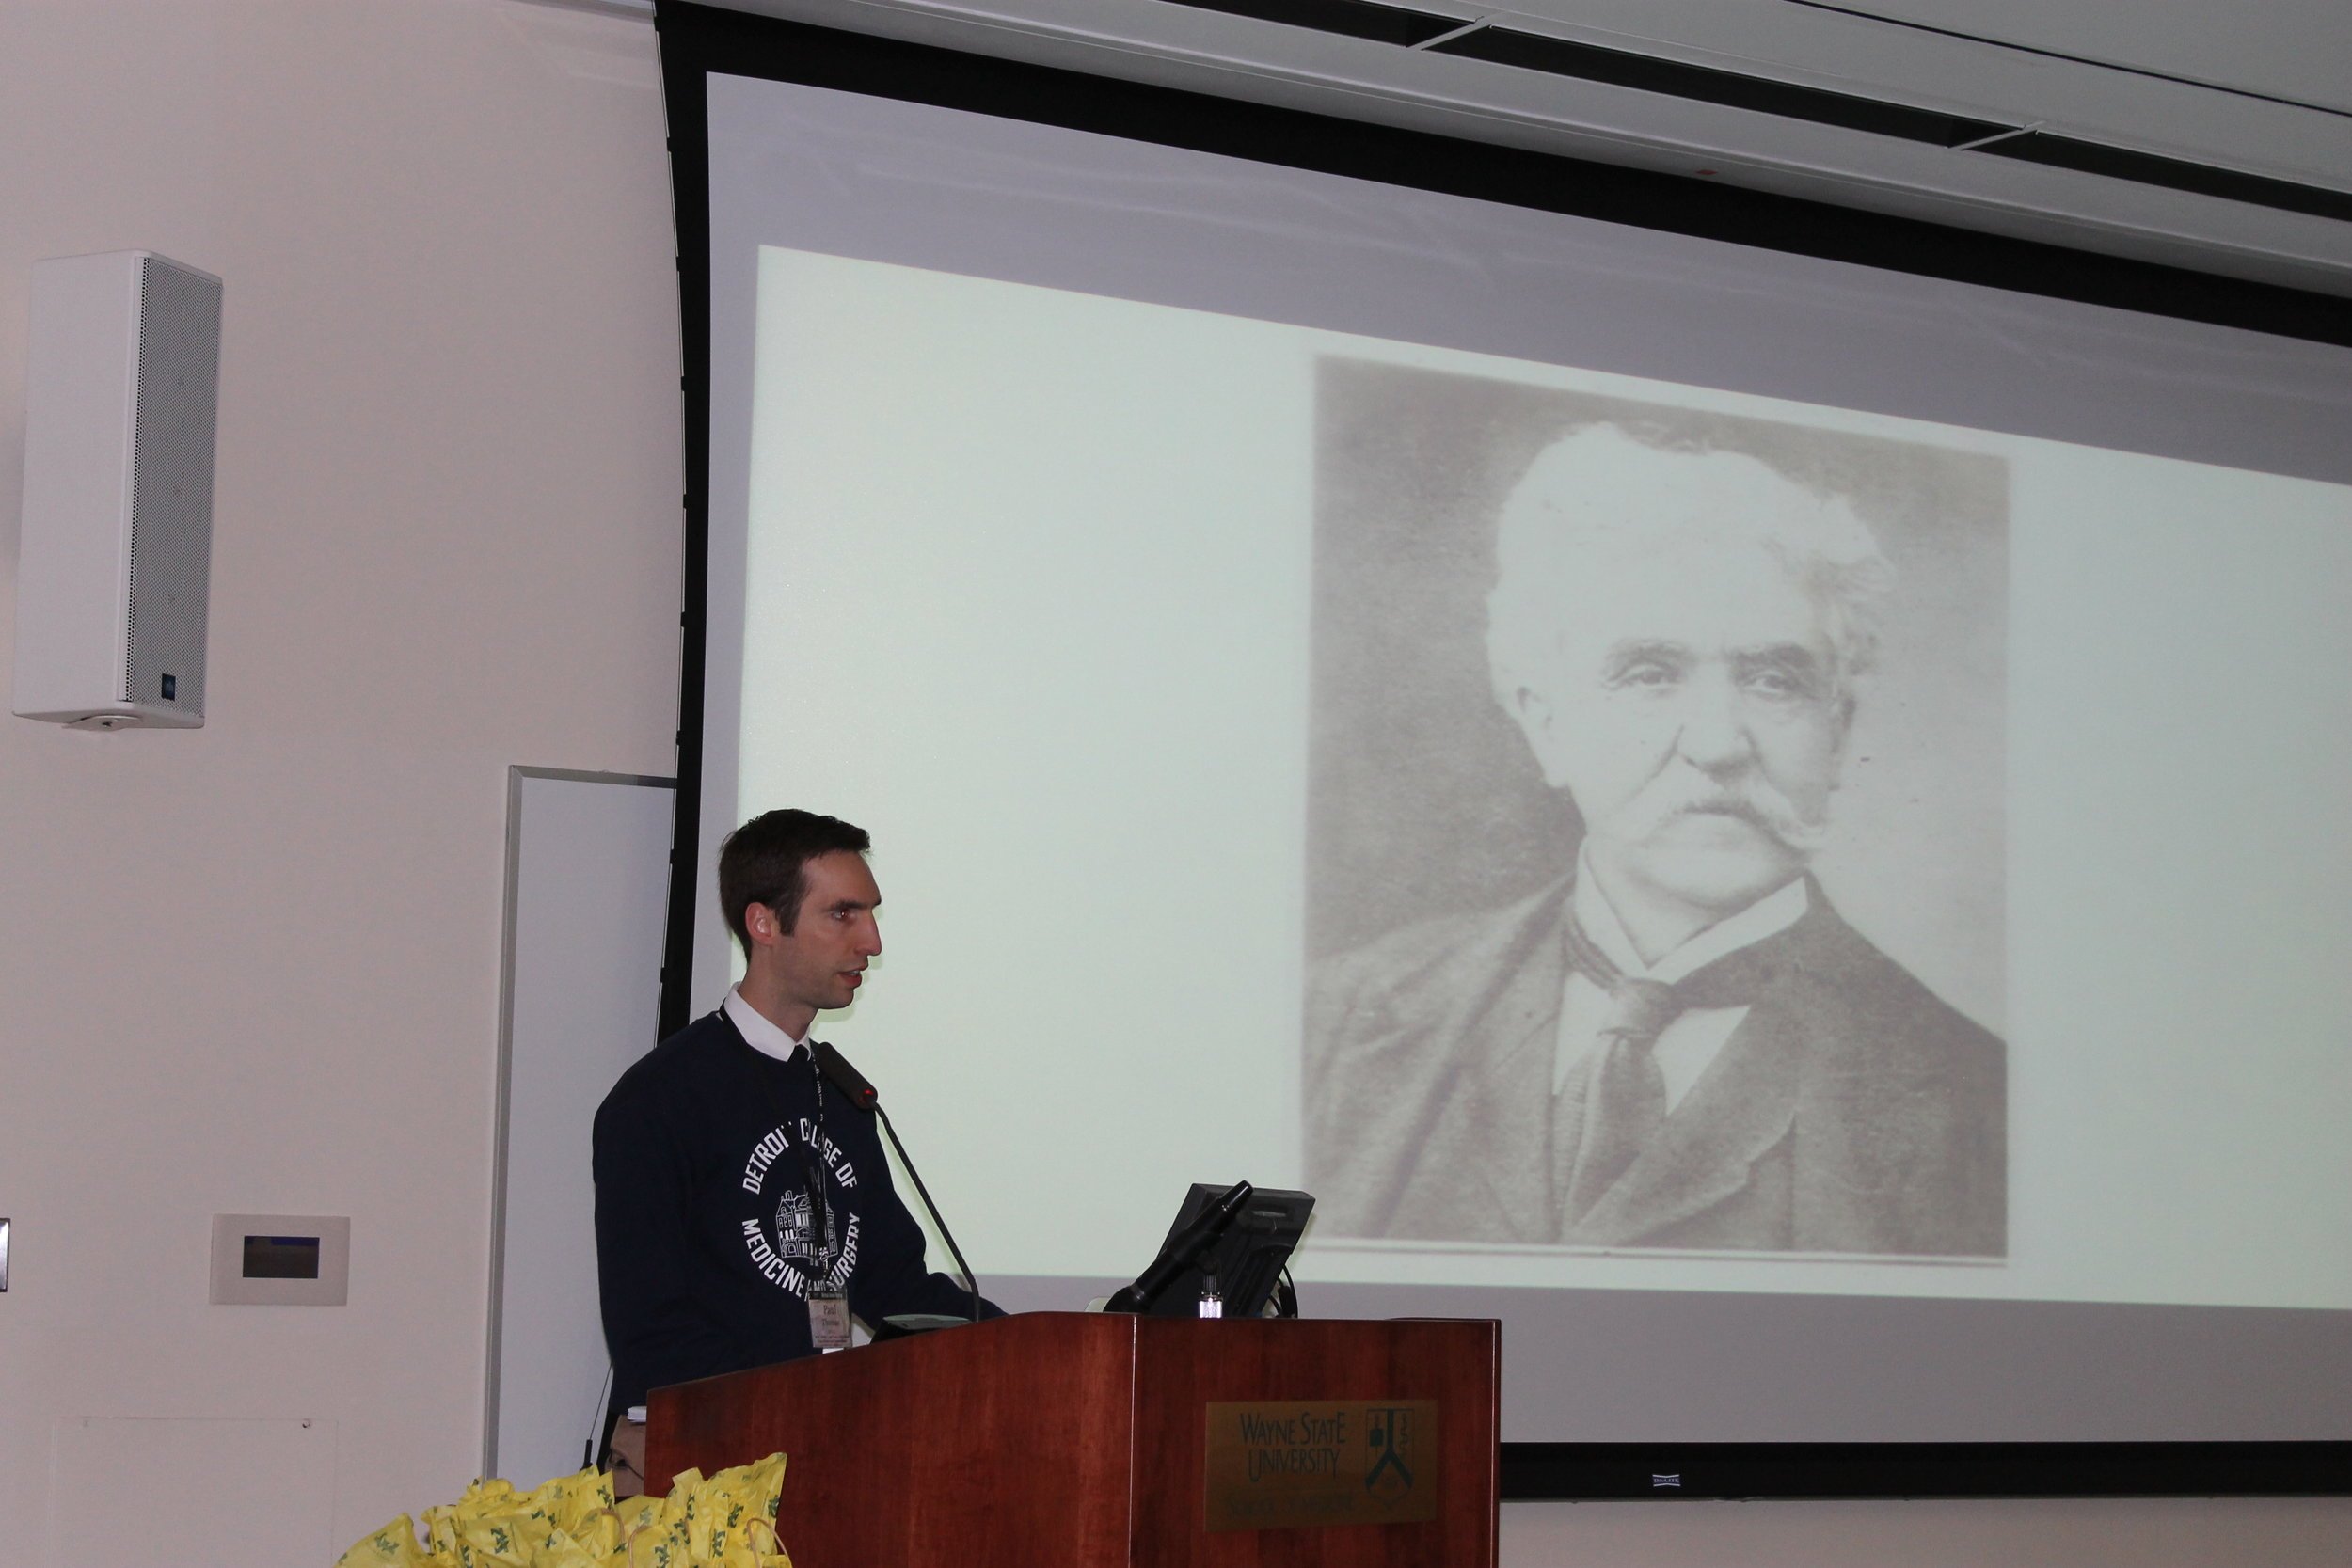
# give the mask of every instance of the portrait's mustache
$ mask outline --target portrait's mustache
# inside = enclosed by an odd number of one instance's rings
[[[1722,815],[1745,820],[1798,853],[1810,854],[1820,849],[1826,837],[1827,820],[1810,820],[1764,777],[1754,773],[1737,782],[1726,782],[1689,768],[1676,768],[1662,774],[1637,800],[1638,815],[1631,825],[1633,838],[1647,837],[1679,816],[1693,815]]]

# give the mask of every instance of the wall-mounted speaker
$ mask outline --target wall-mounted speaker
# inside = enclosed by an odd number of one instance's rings
[[[197,727],[203,723],[216,402],[222,297],[220,279],[147,251],[126,251],[40,261],[31,269],[22,532],[17,591],[13,711],[24,717],[102,729],[139,726]]]

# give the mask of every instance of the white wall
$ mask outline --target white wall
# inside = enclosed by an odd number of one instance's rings
[[[189,261],[226,279],[208,724],[200,732],[88,735],[0,715],[0,1212],[16,1220],[15,1277],[0,1304],[0,1563],[41,1562],[54,1420],[80,1417],[306,1417],[333,1425],[331,1519],[313,1568],[394,1513],[454,1497],[479,1460],[507,764],[669,774],[675,763],[680,486],[677,323],[663,121],[651,29],[639,22],[499,0],[0,0],[0,662],[12,648],[27,263],[40,256],[140,245]],[[338,1310],[207,1307],[207,1218],[214,1211],[346,1213],[354,1221],[350,1306]],[[167,1560],[143,1509],[119,1527],[139,1561]],[[75,1521],[76,1560],[103,1560],[116,1531]],[[258,1523],[282,1501],[224,1497],[220,1511]],[[126,1474],[123,1502],[137,1509],[148,1480]]]
[[[313,1568],[390,1515],[455,1496],[479,1453],[505,767],[511,762],[664,774],[673,768],[677,599],[677,342],[663,133],[651,28],[638,22],[498,0],[0,0],[0,661],[12,639],[26,264],[40,256],[143,245],[215,272],[228,280],[208,727],[196,733],[83,735],[0,716],[0,1213],[16,1219],[15,1277],[0,1304],[0,1563],[44,1561],[54,1429],[80,1417],[305,1418],[332,1426],[319,1546],[234,1558],[246,1568]],[[1504,1513],[1505,1561],[1521,1564],[2352,1564],[2352,1500],[1979,1504],[1515,1505]],[[207,1217],[214,1212],[345,1212],[354,1218],[351,1306],[338,1310],[205,1306]],[[198,1560],[145,1505],[167,1478],[129,1472],[119,1527],[74,1529],[77,1563]],[[221,1485],[177,1490],[232,1520],[287,1512],[224,1460]]]

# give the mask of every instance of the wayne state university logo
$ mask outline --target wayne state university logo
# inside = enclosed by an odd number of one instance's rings
[[[1378,1497],[1391,1501],[1402,1498],[1412,1491],[1416,1482],[1410,1464],[1413,1451],[1413,1408],[1409,1406],[1375,1406],[1367,1412],[1365,1433],[1370,1460],[1363,1483],[1365,1490]]]

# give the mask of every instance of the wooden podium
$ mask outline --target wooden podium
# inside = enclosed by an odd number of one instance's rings
[[[1498,1327],[1493,1322],[1196,1320],[1037,1312],[662,1388],[650,1394],[646,1474],[654,1491],[688,1466],[708,1472],[786,1452],[779,1533],[797,1568],[1491,1568],[1495,1561],[1498,1486]]]

